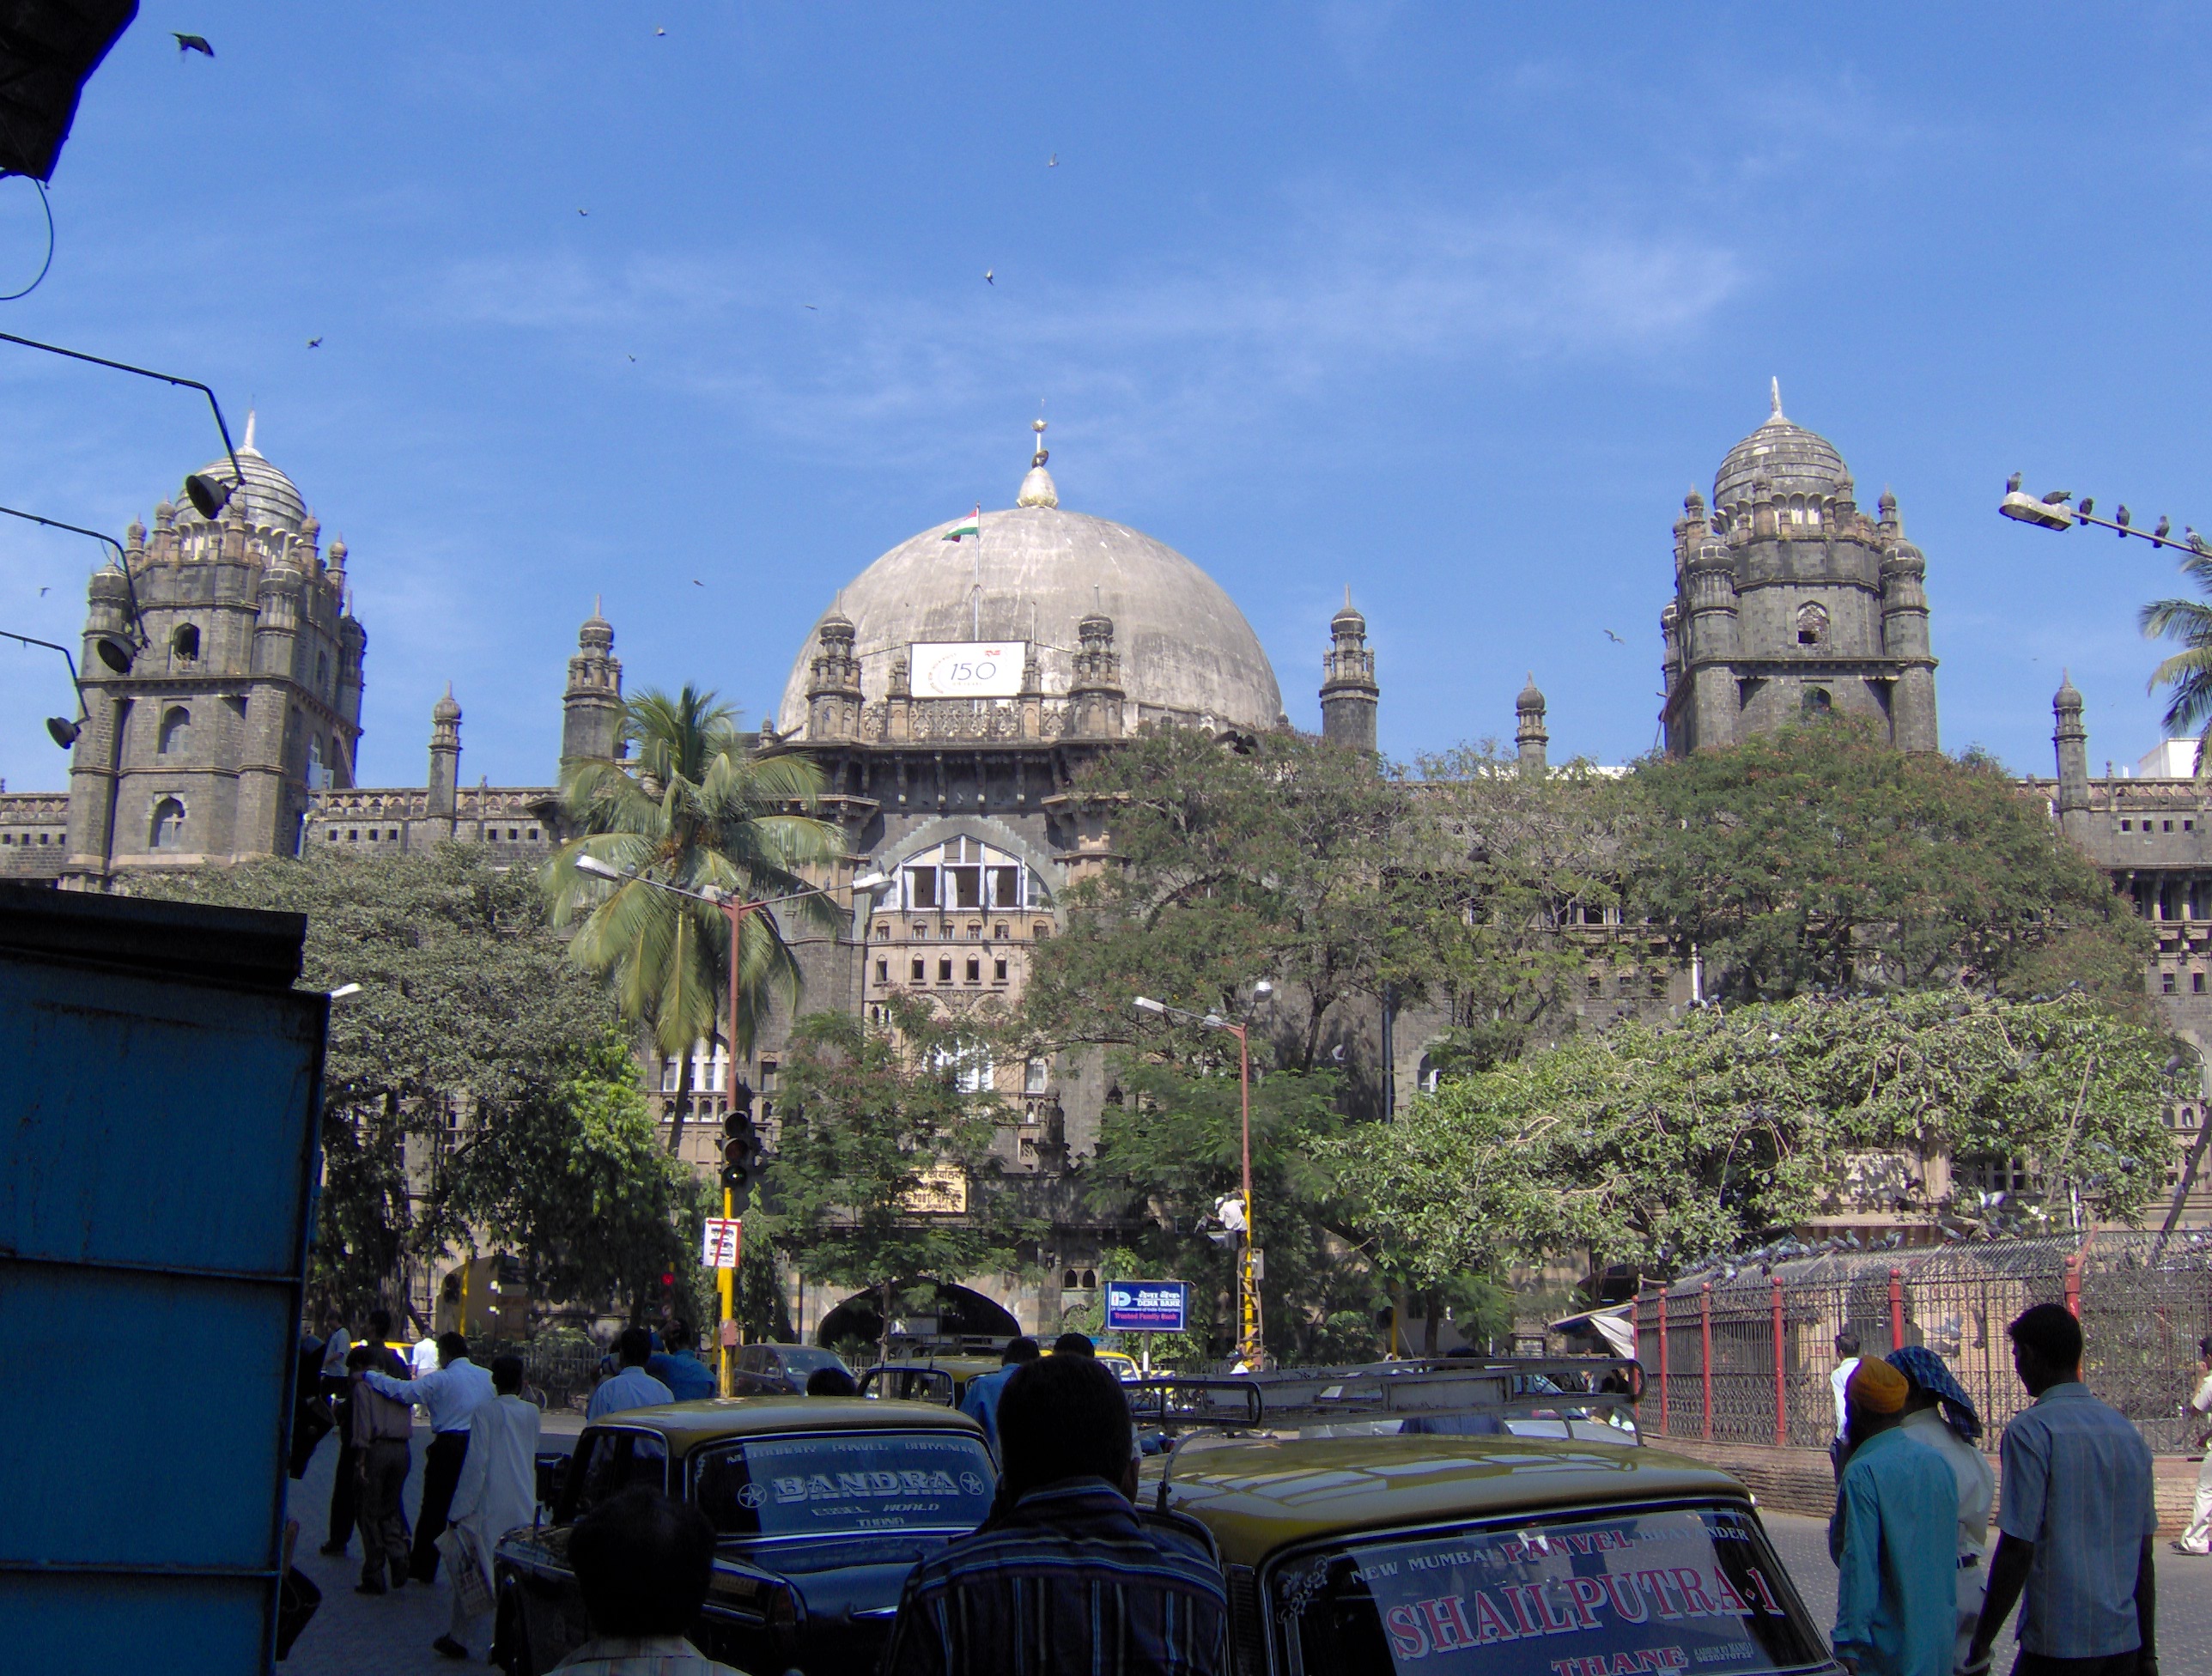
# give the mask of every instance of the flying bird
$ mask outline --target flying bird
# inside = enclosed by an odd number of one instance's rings
[[[1057,155],[1055,151],[1048,159],[1048,167],[1057,167]]]
[[[811,304],[802,305],[807,310],[818,312],[818,306]]]
[[[587,216],[589,213],[588,209],[579,208],[577,211],[580,216]]]
[[[40,594],[42,598],[49,592],[49,588],[42,586],[40,590]]]
[[[172,31],[173,38],[179,45],[180,58],[188,52],[196,52],[212,59],[215,54],[211,46],[204,36]]]
[[[665,27],[660,27],[657,26],[654,32],[657,37],[661,37],[665,35],[666,32]]]
[[[693,586],[702,587],[704,586],[703,581],[702,581],[697,579],[693,579]]]
[[[320,347],[325,339],[319,335],[307,341],[307,347],[313,349]]]
[[[2007,493],[2015,493],[2020,491],[2022,480],[2022,473],[2016,471],[2007,479],[2006,489]]]
[[[994,270],[987,269],[985,277],[987,283],[994,284]]]
[[[2171,529],[2170,517],[2161,514],[2153,532],[2154,537],[2163,539],[2169,535]]]
[[[634,354],[629,354],[628,360],[631,362],[635,363],[637,360],[637,356]]]
[[[1616,643],[1625,644],[1624,638],[1608,628],[1603,630],[1607,638]]]

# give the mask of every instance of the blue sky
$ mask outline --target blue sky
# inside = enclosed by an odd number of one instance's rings
[[[1379,653],[1383,745],[1401,756],[1512,728],[1512,697],[1530,670],[1550,697],[1553,752],[1621,761],[1652,747],[1671,519],[1781,386],[1790,414],[1839,446],[1868,504],[1889,484],[1928,560],[1944,742],[2049,772],[2050,695],[2065,664],[2087,696],[2093,760],[2133,761],[2159,734],[2135,609],[2175,582],[2170,557],[2101,534],[2035,532],[1993,514],[2007,472],[2212,528],[2205,331],[2212,131],[2203,12],[2194,8],[1316,5],[283,5],[155,1],[92,81],[52,191],[60,242],[52,276],[0,327],[207,379],[349,548],[368,647],[363,783],[421,784],[431,704],[450,679],[465,710],[463,777],[543,784],[558,752],[558,695],[578,622],[602,593],[631,686],[699,680],[759,718],[836,587],[907,535],[975,505],[1010,504],[1043,398],[1063,505],[1130,523],[1183,550],[1238,599],[1274,659],[1292,720],[1312,726],[1327,619],[1348,581]],[[0,346],[0,502],[119,531],[216,450],[194,398]],[[26,528],[0,530],[0,628],[74,642],[92,544]],[[11,790],[60,787],[67,766],[39,724],[64,701],[57,659],[0,647],[0,769]],[[35,271],[45,234],[29,184],[0,181],[0,291]],[[168,30],[205,33],[218,57],[180,59]]]

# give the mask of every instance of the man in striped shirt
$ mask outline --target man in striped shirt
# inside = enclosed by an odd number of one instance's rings
[[[1226,1599],[1218,1570],[1198,1543],[1141,1523],[1133,1505],[1137,1478],[1128,1403],[1113,1374],[1091,1358],[1060,1355],[1023,1364],[1006,1382],[996,1412],[1004,1469],[993,1512],[979,1529],[918,1564],[908,1580],[882,1670],[885,1676],[972,1676],[982,1671],[1027,1676],[1213,1676],[1226,1671]]]

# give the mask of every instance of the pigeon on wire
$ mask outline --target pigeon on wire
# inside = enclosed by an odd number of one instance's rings
[[[2086,518],[2092,513],[2094,503],[2093,497],[2084,496],[2080,503],[2078,509],[2080,514]]]
[[[2115,522],[2124,530],[2130,526],[2131,520],[2131,514],[2127,506],[2123,502],[2118,508]]]
[[[2045,495],[2042,498],[2044,504],[2055,506],[2063,505],[2072,498],[2072,490],[2057,490]]]
[[[196,52],[211,59],[216,56],[212,47],[204,36],[171,31],[179,46],[180,58],[188,53]]]
[[[2022,481],[2022,474],[2015,471],[2006,482],[2006,493],[2016,493],[2020,491]]]
[[[2162,540],[2169,535],[2172,527],[2170,519],[2162,513],[2153,532],[2154,537]]]

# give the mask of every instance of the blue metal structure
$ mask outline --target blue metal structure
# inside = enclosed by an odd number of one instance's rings
[[[0,1642],[8,1667],[25,1670],[161,1669],[239,1676],[272,1669],[289,1430],[315,1184],[327,997],[296,989],[304,918],[0,885],[0,1422],[6,1427],[0,1496]]]

